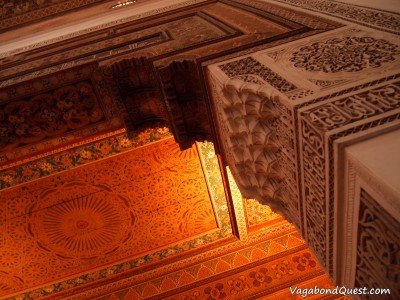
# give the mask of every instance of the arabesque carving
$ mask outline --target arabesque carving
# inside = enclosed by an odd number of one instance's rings
[[[321,71],[325,73],[350,72],[355,72],[360,71],[366,68],[376,68],[380,67],[384,64],[395,60],[395,56],[400,54],[398,46],[383,39],[378,39],[371,37],[345,37],[343,38],[334,38],[321,42],[316,42],[303,47],[296,51],[290,59],[291,62],[294,62],[294,66],[298,68],[302,68],[308,71]]]
[[[355,277],[355,285],[358,287],[365,287],[372,288],[381,287],[390,288],[390,299],[398,299],[400,295],[400,224],[373,199],[365,190],[361,189],[360,194],[360,205],[358,229],[357,252],[357,265]],[[389,299],[382,296],[380,299]]]

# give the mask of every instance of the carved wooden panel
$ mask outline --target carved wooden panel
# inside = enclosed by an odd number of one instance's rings
[[[189,9],[185,11],[168,17],[161,18],[154,25],[155,21],[135,22],[96,31],[86,36],[80,36],[69,39],[67,44],[65,41],[55,43],[50,46],[40,48],[29,51],[23,51],[2,59],[0,63],[2,70],[0,77],[2,81],[1,86],[7,85],[20,81],[48,73],[67,69],[75,66],[93,62],[108,61],[117,58],[116,62],[122,59],[127,55],[139,57],[143,56],[150,57],[172,55],[194,47],[204,46],[210,43],[215,43],[238,33],[229,26],[220,27],[218,20],[198,13],[199,9]],[[32,74],[33,69],[38,72]]]
[[[163,100],[163,96],[157,80],[155,71],[151,61],[145,57],[139,57],[137,58],[125,59],[103,68],[108,75],[108,81],[114,89],[116,98],[120,108],[121,115],[123,119],[128,133],[131,137],[141,129],[147,128],[162,127],[168,123],[168,117],[165,104]]]
[[[102,131],[119,128],[122,124],[112,91],[106,83],[106,79],[100,70],[94,65],[88,65],[72,69],[67,72],[54,74],[32,80],[21,85],[11,86],[0,91],[0,162],[4,164],[11,160],[17,159],[23,156],[35,154],[40,151],[47,150],[57,146],[64,145],[72,140],[93,135]]]
[[[18,2],[10,1],[0,3],[0,31],[9,30],[11,27],[25,25],[30,22],[37,21],[41,19],[70,11],[75,9],[89,6],[97,3],[104,2],[104,0],[81,0],[77,1],[53,0],[44,0],[40,1],[34,0],[30,0],[26,1]]]
[[[206,105],[206,96],[202,86],[202,82],[199,71],[199,65],[194,61],[185,60],[183,61],[175,61],[165,68],[159,70],[164,92],[166,105],[168,109],[169,116],[172,132],[174,133],[175,139],[180,145],[182,149],[188,148],[196,141],[212,140],[211,127]]]
[[[316,259],[331,273],[335,263],[333,253],[335,206],[334,141],[399,120],[398,83],[399,37],[352,26],[337,31],[341,24],[268,2],[243,0],[233,1],[223,0],[176,11],[172,14],[117,24],[111,28],[94,28],[92,33],[81,37],[71,34],[68,42],[55,43],[50,47],[40,47],[55,41],[48,41],[1,55],[0,99],[6,99],[3,108],[16,107],[19,101],[47,104],[61,91],[91,86],[94,94],[74,98],[78,104],[87,100],[102,111],[102,121],[93,120],[76,130],[67,128],[57,140],[46,137],[33,143],[32,152],[79,140],[95,133],[103,131],[99,141],[81,149],[72,148],[66,152],[31,162],[29,166],[6,170],[0,174],[2,191],[0,205],[0,290],[4,296],[32,286],[25,296],[35,298],[44,296],[66,298],[93,298],[119,290],[109,297],[130,299],[152,297],[241,298],[292,285],[294,275],[313,280],[322,273]],[[247,241],[237,241],[230,222],[233,215],[231,204],[226,199],[213,149],[208,144],[200,161],[195,147],[181,153],[176,145],[162,142],[165,147],[143,148],[129,151],[131,145],[141,146],[153,133],[145,129],[131,141],[125,136],[107,137],[104,131],[118,129],[121,121],[105,103],[113,97],[126,97],[133,127],[137,128],[153,119],[167,120],[156,78],[149,78],[176,60],[194,59],[203,63],[209,59],[220,60],[224,54],[236,59],[220,63],[217,67],[221,81],[218,85],[211,84],[217,106],[216,121],[219,127],[223,155],[245,192],[273,201],[299,228],[303,227],[307,241],[316,255],[299,248],[304,243],[288,222],[278,221],[261,232],[242,233],[246,227],[242,206],[237,226]],[[170,118],[182,119],[187,123],[182,135],[194,136],[208,112],[195,90],[203,75],[200,67],[194,81],[180,64],[163,84],[172,112]],[[371,16],[371,27],[386,27],[387,33],[396,31],[398,21],[388,12],[370,14],[371,10],[320,0],[302,1],[280,0],[303,7],[318,3],[314,10],[338,13],[342,19],[354,15],[355,21],[363,23]],[[97,61],[106,66],[115,63],[115,73],[90,77],[70,68]],[[10,153],[4,159],[20,158],[28,153],[26,148]],[[268,218],[253,211],[252,227]],[[103,80],[105,75],[114,77],[113,95]],[[240,53],[247,53],[254,47],[265,50],[250,56],[236,58]],[[50,119],[55,117],[45,106],[39,117]],[[142,56],[148,57],[144,64],[129,63]],[[27,80],[52,73],[49,80]],[[359,273],[359,282],[376,282]],[[279,253],[283,255],[273,261],[261,261]],[[167,87],[166,82],[175,76],[180,78]],[[199,251],[209,244],[210,252]],[[398,284],[398,277],[390,277],[394,284]],[[48,96],[36,100],[39,93]],[[289,295],[280,290],[282,299]]]

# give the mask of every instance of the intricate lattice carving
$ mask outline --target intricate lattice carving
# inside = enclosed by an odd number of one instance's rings
[[[297,90],[287,94],[288,98],[292,100],[295,100],[303,98],[308,96],[314,94],[314,90],[300,89],[298,90]]]
[[[325,73],[350,72],[355,72],[360,71],[366,68],[376,68],[380,67],[384,64],[394,60],[400,53],[398,46],[382,39],[376,39],[372,37],[345,37],[343,38],[335,38],[327,40],[323,42],[316,42],[308,46],[303,46],[300,50],[293,53],[289,61],[293,62],[295,67],[304,69],[308,71],[321,71]]]
[[[282,92],[288,92],[296,89],[295,85],[289,82],[273,71],[253,58],[251,57],[246,57],[246,58],[218,66],[229,78],[237,78],[237,76],[249,75],[252,77],[241,77],[240,79],[244,79],[248,82],[254,82],[255,75],[271,85],[278,90]]]
[[[325,88],[333,86],[340,84],[344,82],[343,80],[326,80],[310,79],[310,81],[314,83],[317,87],[318,86],[322,88]]]
[[[304,179],[304,204],[306,213],[305,216],[307,237],[307,241],[315,253],[322,265],[326,267],[326,219],[325,188],[324,155],[324,143],[322,135],[307,123],[303,121],[302,124],[302,143],[303,159]]]
[[[400,297],[400,224],[373,199],[365,190],[361,189],[360,196],[360,204],[358,230],[357,253],[357,265],[355,277],[355,285],[358,287],[365,287],[372,288],[381,287],[390,288],[391,293],[389,298],[396,299]],[[385,295],[376,297],[380,299],[387,299]],[[365,298],[370,299],[370,297]]]

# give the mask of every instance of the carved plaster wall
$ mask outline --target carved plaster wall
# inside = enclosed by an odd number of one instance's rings
[[[370,135],[380,128],[394,126],[398,123],[399,89],[400,43],[399,36],[351,25],[246,56],[209,66],[208,71],[214,103],[214,113],[217,120],[224,155],[242,192],[270,205],[280,211],[302,231],[309,245],[330,276],[339,282],[342,270],[337,256],[341,249],[336,242],[340,217],[337,210],[340,206],[336,200],[340,197],[337,183],[339,179],[335,163],[340,157],[335,147],[337,140],[343,137],[354,139],[357,134]]]
[[[342,284],[347,285],[366,286],[370,288],[380,286],[390,288],[391,294],[396,298],[400,296],[399,283],[400,274],[399,261],[400,236],[399,236],[400,200],[397,174],[400,162],[397,156],[397,151],[399,147],[398,121],[396,126],[383,127],[378,137],[374,136],[362,135],[352,141],[345,137],[338,141],[341,145],[340,150],[343,154],[337,163],[339,173],[338,187],[342,193],[342,197],[337,197],[342,222],[338,229],[338,248],[342,250],[337,254],[341,262],[342,274]]]
[[[291,113],[284,106],[280,104],[278,95],[264,87],[238,80],[231,80],[223,84],[214,77],[211,81],[221,138],[225,158],[231,168],[232,173],[244,196],[250,198],[256,198],[270,205],[276,210],[283,213],[299,228],[301,227],[298,205],[291,199],[298,199],[297,192],[297,179],[295,171],[293,131],[291,127]]]

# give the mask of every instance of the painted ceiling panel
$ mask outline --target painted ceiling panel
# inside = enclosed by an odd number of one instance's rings
[[[127,152],[120,155],[98,161],[83,168],[77,168],[9,189],[3,191],[1,195],[1,220],[2,244],[0,252],[0,265],[3,272],[19,278],[23,283],[19,285],[19,291],[28,288],[92,269],[100,265],[139,255],[217,229],[217,220],[202,164],[195,145],[192,149],[181,152],[178,145],[171,138],[166,140]]]

